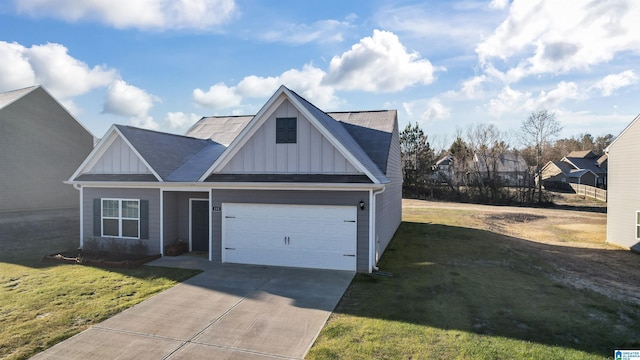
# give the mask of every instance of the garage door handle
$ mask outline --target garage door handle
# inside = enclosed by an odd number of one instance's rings
[[[353,220],[344,220],[344,222],[356,223],[355,222],[357,221]]]
[[[354,257],[355,257],[355,254],[343,254],[343,256]]]
[[[225,250],[236,250],[236,248],[225,247]]]
[[[225,216],[225,218],[237,218],[234,216]]]

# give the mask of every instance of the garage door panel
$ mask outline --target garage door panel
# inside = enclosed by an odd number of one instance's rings
[[[282,266],[355,270],[355,260],[357,231],[355,222],[357,211],[355,207],[339,206],[268,205],[262,204],[238,204],[224,203],[223,208],[223,261],[230,262]]]

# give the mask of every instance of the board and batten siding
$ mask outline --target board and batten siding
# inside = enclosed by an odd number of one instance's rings
[[[360,201],[368,201],[369,192],[363,191],[322,191],[250,190],[219,190],[213,189],[212,194],[213,202],[211,206],[222,206],[222,203],[249,203],[272,204],[311,205],[327,205],[358,206]],[[357,208],[357,225],[356,272],[369,272],[369,211]],[[212,212],[213,261],[221,262],[222,228],[222,212]]]
[[[113,142],[88,173],[95,174],[149,174],[151,173],[147,167],[123,140],[118,135]]]
[[[35,210],[67,208],[79,208],[79,193],[72,186],[64,184],[93,149],[94,137],[42,88],[37,88],[0,110],[0,199],[0,211]]]
[[[402,184],[403,180],[401,167],[399,138],[397,118],[396,120],[392,135],[387,163],[387,177],[390,181],[385,190],[382,194],[377,195],[376,204],[376,221],[375,225],[376,231],[376,261],[379,260],[379,256],[384,252],[394,235],[402,220]]]
[[[276,110],[260,127],[220,172],[234,174],[266,173],[275,174],[359,174],[359,172],[287,99]],[[297,117],[297,142],[293,144],[276,144],[276,121],[277,117]]]
[[[640,241],[636,237],[636,212],[640,210],[640,117],[637,117],[611,145],[608,150],[607,225],[607,242],[625,247],[640,252]]]
[[[148,229],[149,239],[141,240],[147,244],[149,254],[156,254],[161,253],[160,242],[160,189],[128,188],[107,188],[83,187],[83,237],[85,240],[95,238],[93,231],[94,227],[94,208],[93,203],[95,199],[109,198],[147,200],[149,205],[148,208]],[[135,239],[126,239],[114,238],[120,241],[132,245],[140,240]],[[102,243],[107,245],[107,242]]]

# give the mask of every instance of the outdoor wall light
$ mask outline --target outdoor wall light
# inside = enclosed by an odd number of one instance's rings
[[[364,201],[361,200],[359,203],[359,206],[361,210],[364,210],[365,209],[365,205]]]

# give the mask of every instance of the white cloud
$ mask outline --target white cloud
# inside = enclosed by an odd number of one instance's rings
[[[86,0],[82,1],[70,0],[16,0],[16,7],[19,12],[35,16],[49,17],[50,16],[72,22],[83,20],[96,20],[116,28],[132,28],[162,30],[167,29],[209,29],[226,22],[232,18],[236,11],[235,0],[178,0],[174,1],[162,0]]]
[[[142,118],[147,116],[153,105],[155,98],[144,90],[129,84],[122,80],[116,80],[108,87],[104,107],[104,112],[111,113],[116,115],[136,117]]]
[[[321,108],[326,109],[334,108],[340,101],[334,94],[334,88],[321,84],[326,72],[311,65],[307,64],[301,70],[295,69],[290,69],[275,77],[260,77],[253,75],[245,77],[235,86],[228,86],[223,83],[215,84],[206,92],[198,88],[193,91],[193,98],[197,105],[213,108],[217,110],[240,107],[244,99],[251,98],[264,98],[273,94],[281,84],[295,91]]]
[[[240,105],[242,101],[242,97],[236,93],[235,88],[231,87],[227,87],[224,83],[218,83],[211,86],[208,91],[204,91],[199,88],[195,89],[192,94],[195,102],[199,105],[216,109],[222,109],[236,107]]]
[[[562,103],[568,100],[582,98],[579,93],[577,84],[573,82],[563,82],[557,84],[555,88],[549,91],[540,91],[538,95],[534,96],[532,92],[523,92],[513,89],[508,85],[503,88],[496,98],[490,100],[488,106],[488,110],[491,115],[498,117],[505,113],[516,113],[522,111],[533,111],[542,108],[552,110],[557,110]]]
[[[62,101],[68,100],[72,97],[83,94],[93,89],[106,86],[117,77],[117,71],[103,66],[95,66],[91,68],[85,63],[69,55],[67,48],[59,44],[51,43],[26,47],[17,43],[8,43],[0,40],[0,82],[0,90],[9,90],[39,84],[44,85],[51,93]]]
[[[496,9],[505,9],[509,4],[509,0],[492,0],[489,5],[489,8]]]
[[[640,15],[640,2],[629,0],[622,0],[614,2],[587,2],[579,0],[568,0],[564,1],[546,0],[533,1],[527,0],[516,0],[511,3],[508,17],[493,33],[476,47],[480,62],[485,67],[503,68],[502,72],[506,74],[503,80],[513,82],[527,76],[549,73],[553,74],[588,69],[592,66],[610,61],[618,52],[640,52],[640,24],[637,20]]]
[[[353,27],[348,21],[341,21],[330,19],[318,21],[310,25],[304,24],[293,24],[276,26],[272,29],[265,32],[260,36],[264,40],[274,42],[283,42],[298,45],[313,42],[325,43],[330,42],[342,42],[344,38],[343,34]]]
[[[638,78],[633,70],[626,70],[628,71],[621,72],[617,74],[612,74],[608,75],[596,83],[593,88],[601,90],[602,96],[611,96],[617,89],[634,84],[638,82]]]
[[[104,105],[104,112],[122,116],[127,116],[131,118],[130,121],[135,126],[151,129],[159,129],[159,124],[154,121],[153,117],[148,115],[150,111],[154,106],[154,102],[159,101],[156,97],[137,87],[129,84],[122,80],[116,80],[109,85]]]
[[[360,90],[374,92],[396,92],[416,84],[431,84],[434,80],[434,68],[429,60],[421,58],[417,52],[408,52],[395,34],[387,31],[374,30],[373,36],[361,39],[359,43],[352,46],[350,50],[338,56],[333,57],[330,63],[328,72],[323,81],[325,84],[334,86],[338,89],[349,90]]]
[[[427,122],[435,120],[439,120],[451,117],[450,110],[443,105],[439,99],[435,98],[431,99],[427,102],[427,108],[420,116],[421,120],[427,121]]]
[[[25,55],[25,47],[19,44],[0,41],[0,64],[3,64],[0,67],[0,92],[12,90],[29,86],[35,84],[35,75],[34,71]]]
[[[201,119],[201,116],[193,113],[187,114],[180,112],[168,112],[166,120],[170,128],[174,129],[178,129],[190,126],[196,122]]]

